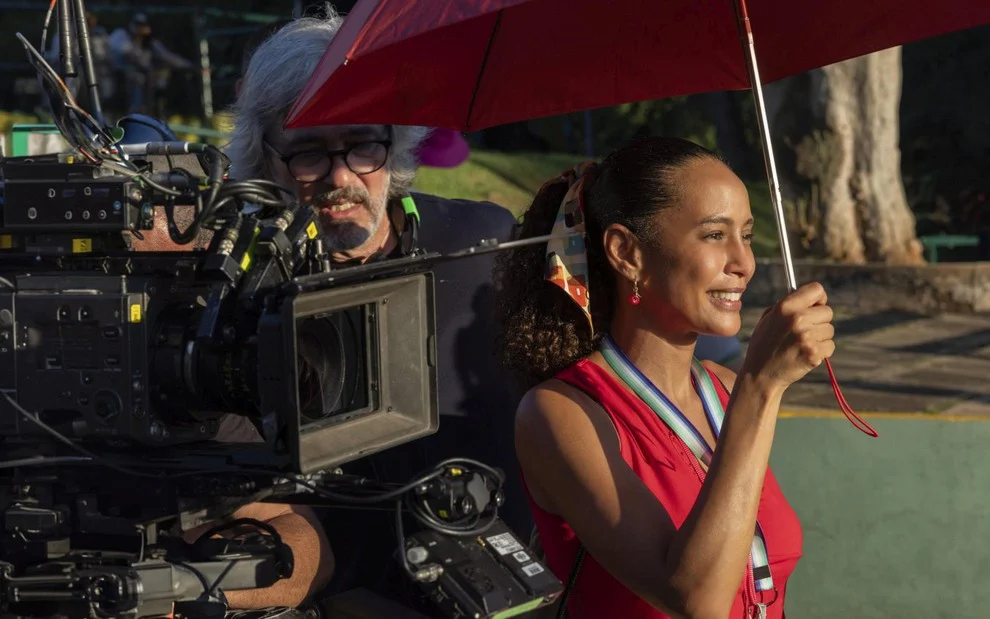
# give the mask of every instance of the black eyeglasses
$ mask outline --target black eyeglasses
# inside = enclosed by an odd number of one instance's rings
[[[322,180],[330,174],[333,166],[332,160],[338,156],[342,157],[348,169],[355,174],[364,175],[372,173],[380,169],[385,165],[392,142],[388,139],[357,142],[345,148],[336,150],[320,149],[313,149],[299,152],[286,156],[273,147],[267,140],[263,140],[264,145],[274,152],[286,166],[293,177],[300,182],[310,183]]]

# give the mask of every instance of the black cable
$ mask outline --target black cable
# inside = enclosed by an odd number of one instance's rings
[[[128,162],[104,161],[105,165],[116,173],[131,177],[140,184],[153,190],[166,197],[164,204],[170,238],[176,244],[185,245],[195,241],[204,227],[215,230],[215,218],[224,208],[233,203],[242,206],[249,203],[262,207],[263,215],[272,209],[284,208],[287,203],[285,197],[292,198],[292,191],[271,181],[256,179],[241,181],[224,181],[225,163],[230,161],[216,146],[193,143],[185,143],[185,149],[189,152],[205,153],[209,164],[209,176],[200,177],[185,169],[172,167],[170,150],[165,153],[169,164],[169,173],[181,175],[186,179],[187,189],[183,191],[170,188],[153,179],[150,170],[135,170],[127,168]],[[189,200],[195,207],[195,214],[192,221],[184,231],[180,231],[174,217],[175,198]]]
[[[181,561],[170,561],[170,564],[184,568],[196,576],[203,588],[203,592],[210,595],[216,587],[216,585],[211,587],[204,573],[189,563]]]
[[[76,34],[81,63],[82,79],[85,85],[89,98],[91,113],[100,126],[104,126],[105,122],[98,87],[98,83],[94,66],[88,23],[83,0],[73,0],[73,12],[76,22]]]
[[[46,52],[46,42],[52,16],[56,5],[56,1],[51,1],[45,16],[39,50],[43,56]]]
[[[73,41],[72,6],[68,0],[62,0],[57,2],[58,15],[58,27],[60,46],[60,67],[64,76],[68,78],[77,76],[73,46]]]
[[[397,499],[395,510],[395,523],[398,548],[402,565],[406,571],[411,577],[415,573],[409,563],[406,552],[404,531],[402,517],[402,501]]]
[[[558,599],[558,608],[554,619],[565,619],[567,616],[567,602],[576,585],[577,579],[587,551],[582,543],[580,546],[563,592]]]
[[[407,496],[407,508],[414,517],[424,525],[441,533],[461,537],[468,537],[480,535],[490,529],[498,521],[497,509],[490,510],[488,516],[483,518],[483,513],[476,513],[454,522],[448,522],[436,516],[429,508],[425,501],[417,501]]]
[[[209,179],[211,188],[207,204],[212,204],[216,199],[216,197],[223,183],[222,174],[223,176],[223,163],[224,155],[220,150],[210,145],[207,150],[207,154],[211,156],[211,167]]]
[[[19,468],[27,466],[52,466],[60,464],[74,463],[74,464],[90,462],[91,458],[82,456],[64,456],[52,457],[39,455],[15,460],[8,460],[0,461],[0,469]]]
[[[361,486],[362,493],[359,497],[346,492],[344,488],[334,491],[328,490],[301,479],[290,477],[294,481],[321,496],[343,503],[366,505],[387,501],[396,500],[400,510],[403,506],[421,524],[440,533],[459,537],[480,535],[491,528],[498,520],[498,507],[496,503],[490,503],[483,511],[452,521],[436,514],[425,500],[414,491],[420,487],[444,475],[451,468],[463,469],[461,475],[472,472],[480,474],[486,481],[486,487],[494,493],[499,492],[504,481],[504,476],[500,471],[480,462],[468,459],[455,458],[444,461],[425,471],[412,481],[396,488],[375,492]],[[355,488],[359,485],[351,483],[350,488]]]

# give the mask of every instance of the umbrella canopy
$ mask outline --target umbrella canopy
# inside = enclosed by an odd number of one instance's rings
[[[362,0],[348,16],[288,118],[287,127],[360,123],[424,125],[470,131],[505,123],[630,102],[701,92],[750,88],[746,60],[741,51],[735,0]],[[763,83],[878,50],[990,22],[989,0],[786,0],[748,0],[748,11],[759,52],[759,71]]]

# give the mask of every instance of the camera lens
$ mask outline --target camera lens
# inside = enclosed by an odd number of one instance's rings
[[[300,330],[297,345],[298,386],[300,411],[304,421],[308,423],[331,415],[339,405],[344,384],[344,365],[343,344],[340,331],[330,319],[318,319],[305,322]]]
[[[361,331],[361,314],[348,311],[344,311],[328,316],[306,319],[299,324],[297,331],[298,398],[301,418],[304,423],[309,423],[351,410],[364,405],[359,397],[365,384],[363,357],[363,339]]]

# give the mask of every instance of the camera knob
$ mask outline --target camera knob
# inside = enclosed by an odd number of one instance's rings
[[[427,560],[429,556],[428,551],[424,548],[420,546],[413,546],[407,549],[406,554],[407,560],[411,563],[415,565],[421,564]]]

